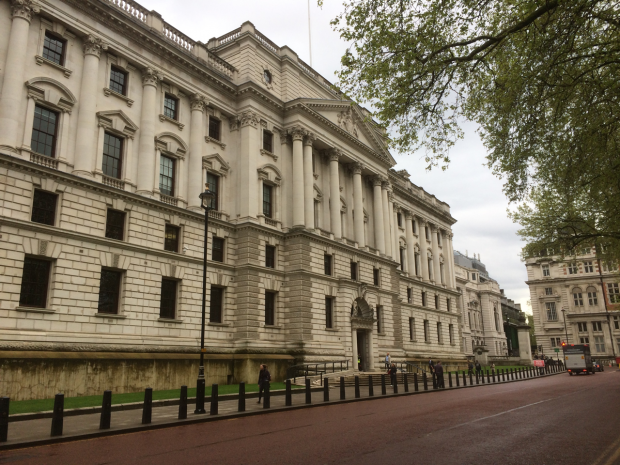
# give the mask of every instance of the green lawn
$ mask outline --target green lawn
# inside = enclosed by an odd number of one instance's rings
[[[10,401],[10,414],[17,414],[47,411],[53,410],[54,399],[42,399],[38,400],[18,401]],[[77,408],[101,406],[102,402],[102,395],[95,396],[71,397],[65,398],[64,406],[65,410]],[[120,404],[136,402],[140,402],[144,400],[144,392],[132,393],[112,394],[112,404]],[[180,389],[173,390],[153,391],[153,400],[178,399],[180,396]],[[239,385],[219,385],[218,390],[219,395],[228,394],[237,394]],[[285,389],[285,383],[273,382],[271,385],[271,390]],[[258,384],[246,384],[246,393],[258,391]],[[188,388],[188,397],[195,397],[196,393],[196,388]],[[206,386],[206,396],[211,396],[211,386]],[[293,389],[299,389],[304,387],[298,386],[292,386]]]

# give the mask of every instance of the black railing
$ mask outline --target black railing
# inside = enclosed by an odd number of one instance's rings
[[[301,364],[292,366],[287,369],[287,379],[293,379],[300,377],[306,378],[309,376],[322,376],[327,373],[331,373],[348,370],[349,368],[349,359],[336,361]]]

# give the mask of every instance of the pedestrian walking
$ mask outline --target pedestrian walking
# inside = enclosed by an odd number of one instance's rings
[[[473,375],[473,370],[474,366],[471,360],[468,363],[468,373],[469,375]]]
[[[434,373],[434,367],[435,365],[432,359],[433,358],[429,358],[429,363],[428,361],[429,369],[429,370],[431,374]]]
[[[476,372],[477,376],[480,376],[482,371],[482,367],[478,360],[475,364]]]
[[[271,381],[271,376],[265,364],[260,364],[260,370],[258,379],[259,393],[258,402],[256,403],[261,403],[262,394],[265,387],[267,383]]]
[[[444,371],[440,361],[438,361],[436,365],[434,367],[434,372],[436,376],[437,383],[437,387],[440,388],[445,388],[444,379]]]
[[[390,380],[391,386],[394,386],[396,384],[397,368],[395,364],[396,363],[392,363],[388,371],[389,377],[390,375]]]
[[[389,352],[386,354],[385,361],[385,368],[387,368],[389,370],[391,366],[391,358]]]

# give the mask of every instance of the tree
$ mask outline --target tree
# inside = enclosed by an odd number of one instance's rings
[[[402,153],[425,149],[428,167],[449,165],[449,150],[462,133],[458,122],[464,118],[477,122],[482,140],[488,150],[488,166],[504,181],[504,191],[509,201],[519,204],[511,216],[524,227],[519,233],[529,242],[527,251],[549,247],[565,250],[583,243],[605,242],[609,253],[620,258],[620,227],[616,218],[620,205],[620,21],[619,0],[346,0],[343,13],[332,22],[341,37],[352,44],[341,60],[340,88],[359,102],[370,102],[377,110],[375,116],[381,124],[391,127],[393,148]]]

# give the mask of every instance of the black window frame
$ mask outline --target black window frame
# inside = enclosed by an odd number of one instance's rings
[[[427,293],[424,291],[421,292],[422,306],[426,307],[427,301]]]
[[[33,119],[33,127],[31,135],[31,150],[38,154],[52,158],[56,158],[59,122],[59,117],[60,113],[45,106],[36,104]],[[48,130],[50,124],[54,124],[53,133]],[[51,114],[55,117],[53,123],[50,118]],[[43,151],[38,149],[44,147]],[[41,129],[45,126],[45,130]]]
[[[126,212],[109,208],[106,213],[105,237],[111,239],[123,241],[125,237],[125,232]],[[120,229],[120,238],[115,232],[119,230],[118,222],[122,223],[122,227]]]
[[[117,66],[111,64],[108,88],[114,92],[127,97],[128,81],[128,72]],[[123,82],[121,83],[115,79],[116,75],[123,75]]]
[[[399,212],[397,212],[397,226],[402,228],[402,214]]]
[[[409,331],[410,341],[415,341],[415,318],[413,317],[409,317]]]
[[[264,150],[270,153],[273,153],[273,133],[265,129],[263,129],[263,143],[262,145]]]
[[[46,308],[51,274],[51,261],[35,257],[25,256],[22,271],[22,279],[20,291],[19,306],[27,308]]]
[[[352,261],[350,262],[351,280],[356,281],[358,280],[359,276],[359,267],[358,262]]]
[[[265,267],[275,269],[276,259],[276,247],[272,245],[267,244],[265,247]]]
[[[399,251],[400,267],[401,271],[405,272],[404,268],[405,260],[405,249],[401,247],[400,246]]]
[[[435,309],[439,309],[439,295],[435,295],[434,297],[435,301]]]
[[[265,326],[275,326],[276,318],[275,319],[276,307],[276,292],[267,290],[265,292],[265,318],[264,322]]]
[[[56,212],[58,201],[58,194],[40,189],[35,189],[33,195],[33,200],[31,214],[31,221],[36,223],[55,226]],[[48,201],[51,203],[53,197],[53,209],[48,205],[44,205],[42,204]]]
[[[66,59],[67,40],[52,31],[46,30],[45,33],[42,55],[43,58],[60,66],[64,67]],[[49,43],[53,40],[61,44],[61,52],[59,53],[50,46],[54,45],[55,47],[56,44]],[[56,59],[52,56],[59,55],[59,59]]]
[[[178,253],[179,251],[180,240],[181,232],[181,227],[166,223],[165,227],[164,236],[164,250]],[[173,237],[173,232],[174,234],[177,237]]]
[[[267,218],[273,218],[273,193],[274,187],[271,185],[263,182],[263,215]],[[270,195],[266,196],[266,194],[267,193]],[[267,201],[266,197],[268,197]]]
[[[373,268],[373,284],[376,286],[380,286],[380,269],[378,268]]]
[[[106,268],[102,268],[101,270],[99,294],[97,312],[101,314],[119,314],[122,289],[122,282],[123,272],[119,270]],[[111,294],[113,298],[110,303],[102,302],[103,295],[102,292],[104,284],[104,279],[110,281],[104,285],[115,285],[116,289],[106,289],[106,294]],[[111,305],[114,311],[108,311],[104,308],[101,308],[105,305]]]
[[[407,303],[412,303],[412,289],[411,287],[407,287]]]
[[[224,263],[225,255],[225,239],[216,236],[212,236],[212,247],[211,260],[215,262]]]
[[[164,102],[163,106],[164,116],[174,120],[178,122],[179,116],[179,98],[171,94],[166,92],[164,95]],[[174,102],[174,106],[172,109],[168,104],[168,102]]]
[[[326,328],[328,329],[332,329],[333,327],[333,304],[334,298],[330,296],[325,296],[325,302]]]
[[[116,135],[106,131],[104,134],[104,138],[102,162],[102,171],[105,176],[116,179],[121,179],[122,174],[125,139]],[[109,142],[113,140],[119,142],[119,146],[117,147]],[[114,166],[114,161],[118,162],[116,166]],[[118,149],[118,155],[115,153]]]
[[[219,208],[219,200],[220,180],[220,176],[214,173],[207,171],[206,183],[210,191],[215,193],[215,195],[211,197],[208,203],[210,209],[217,211]]]
[[[210,290],[209,317],[210,323],[216,323],[223,324],[223,312],[225,293],[225,287],[211,285]]]
[[[162,154],[160,157],[160,170],[159,189],[161,194],[171,197],[175,197],[175,189],[176,167],[177,163],[175,158],[167,156]],[[171,175],[168,171],[170,168],[169,166],[163,166],[166,161],[171,162]],[[162,180],[169,180],[169,189],[166,185],[162,186]]]
[[[425,342],[430,342],[430,324],[429,320],[425,320],[427,319],[423,320],[424,334],[424,338]]]
[[[164,319],[176,319],[177,313],[177,304],[178,288],[179,280],[163,277],[162,278],[161,285],[160,308],[159,318]]]
[[[324,254],[324,274],[328,276],[332,276],[333,274],[333,256],[330,254]]]
[[[219,141],[221,141],[221,120],[218,119],[212,116],[209,116],[208,128],[208,132],[209,138]]]
[[[383,307],[378,305],[376,307],[377,331],[377,334],[382,334],[384,333],[383,322]]]

